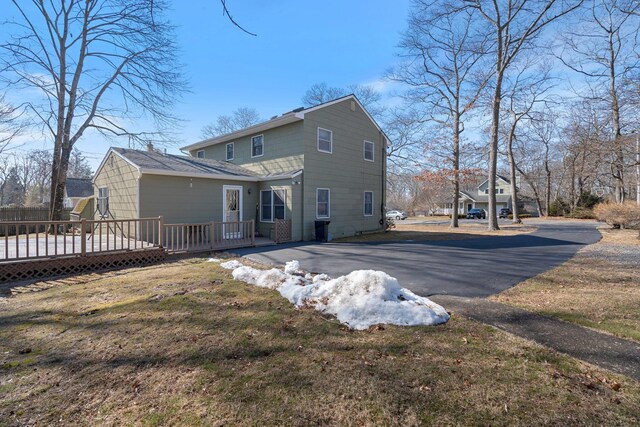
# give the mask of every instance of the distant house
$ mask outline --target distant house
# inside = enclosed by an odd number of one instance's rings
[[[384,229],[387,137],[354,95],[350,95],[315,107],[297,109],[253,126],[225,135],[205,140],[182,148],[189,156],[172,155],[151,151],[111,148],[97,170],[94,180],[97,209],[100,215],[108,214],[118,219],[164,216],[165,223],[198,223],[214,221],[238,221],[255,220],[259,234],[269,237],[277,219],[290,220],[292,240],[310,240],[315,238],[315,221],[329,221],[329,234],[334,238]]]
[[[461,216],[466,215],[469,210],[475,208],[483,209],[488,212],[489,202],[488,178],[477,187],[477,192],[470,192],[460,191],[460,197],[458,211]],[[497,175],[495,192],[496,194],[496,211],[498,212],[503,208],[512,208],[511,184],[509,179],[501,175]],[[452,212],[451,202],[439,208],[437,213],[446,215],[450,215]]]
[[[65,188],[64,202],[64,207],[71,209],[75,207],[79,200],[93,195],[94,193],[92,181],[91,179],[67,178]]]

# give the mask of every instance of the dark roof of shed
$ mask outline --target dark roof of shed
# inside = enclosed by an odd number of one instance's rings
[[[93,186],[91,179],[67,178],[65,188],[67,197],[87,197],[93,195],[94,191]]]
[[[148,151],[120,148],[113,148],[113,150],[143,170],[149,170],[173,172],[206,174],[219,175],[230,175],[250,177],[258,177],[259,175],[254,172],[231,163],[209,159],[195,158],[181,155],[165,154],[154,151]]]

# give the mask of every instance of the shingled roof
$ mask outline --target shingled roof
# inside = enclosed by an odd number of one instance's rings
[[[91,179],[67,178],[65,187],[66,193],[68,198],[83,197],[87,197],[93,195],[93,185]]]
[[[145,151],[130,149],[116,148],[111,149],[136,166],[143,172],[154,171],[178,172],[188,174],[198,174],[227,175],[242,177],[258,177],[259,175],[249,170],[231,163],[219,161],[211,159],[203,159],[180,155],[166,154],[160,153],[156,151]]]
[[[296,170],[275,174],[260,174],[229,162],[191,157],[182,155],[166,154],[156,151],[146,151],[112,147],[109,151],[96,171],[96,177],[112,152],[137,169],[140,174],[175,176],[216,179],[226,179],[255,182],[279,179],[292,178],[300,174],[303,170]]]

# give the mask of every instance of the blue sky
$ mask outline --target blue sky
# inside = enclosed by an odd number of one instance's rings
[[[184,54],[185,70],[191,83],[191,93],[186,94],[179,112],[190,119],[184,134],[187,139],[197,138],[200,128],[220,115],[242,106],[255,107],[264,118],[284,112],[300,105],[300,98],[312,84],[324,81],[333,86],[375,82],[394,61],[394,48],[405,25],[409,1],[341,1],[239,0],[227,1],[235,19],[258,36],[252,37],[235,28],[222,14],[218,0],[199,0],[185,3],[175,10],[173,21],[180,26],[178,35]]]
[[[184,2],[174,1],[173,12],[168,16],[178,26],[177,35],[185,72],[190,84],[190,91],[185,93],[176,113],[185,119],[181,145],[198,141],[202,125],[215,121],[216,117],[242,106],[255,107],[264,119],[288,111],[301,105],[301,97],[310,86],[323,81],[332,86],[344,86],[355,83],[374,84],[384,91],[387,87],[380,79],[385,70],[393,65],[396,44],[405,25],[410,0],[307,1],[279,0],[228,0],[227,4],[236,20],[258,36],[252,37],[237,29],[224,17],[218,0],[199,0]],[[78,143],[78,147],[86,153],[96,167],[110,143],[86,138]]]

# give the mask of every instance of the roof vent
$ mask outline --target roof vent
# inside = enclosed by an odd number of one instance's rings
[[[302,107],[299,107],[291,111],[294,113],[296,113],[304,110],[306,108]]]
[[[271,116],[270,120],[276,119],[278,116],[279,115],[276,115],[272,117]]]

